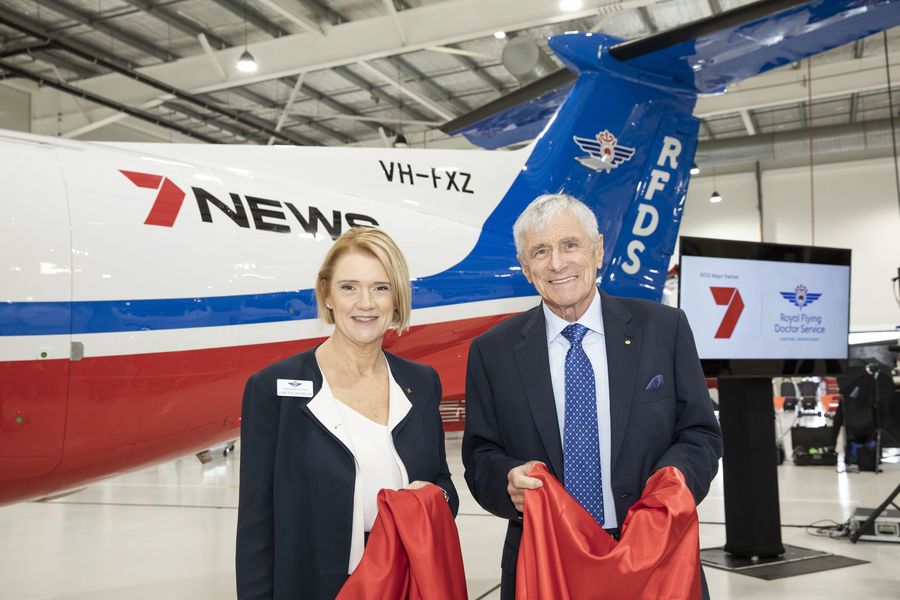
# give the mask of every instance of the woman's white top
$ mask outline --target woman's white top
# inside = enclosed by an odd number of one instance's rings
[[[377,495],[381,489],[399,489],[403,487],[402,478],[393,443],[391,433],[387,426],[376,423],[339,400],[338,405],[350,438],[358,465],[357,477],[361,479],[364,522],[364,532],[370,532],[378,512]]]
[[[349,450],[354,458],[356,472],[348,573],[352,573],[361,560],[364,548],[364,533],[370,530],[377,514],[377,491],[385,487],[400,489],[409,484],[409,478],[404,464],[394,448],[391,432],[406,417],[412,406],[408,399],[393,377],[388,363],[389,389],[389,409],[387,426],[380,426],[345,405],[336,398],[323,374],[322,387],[307,406],[313,416]],[[377,460],[370,456],[368,442],[374,435],[367,425],[359,423],[354,417],[367,421],[373,427],[383,428],[384,436],[379,433],[380,445],[387,449],[388,461],[383,453],[377,458],[378,469],[397,470],[400,476],[399,484],[390,486],[381,484],[383,475],[372,471],[367,465]],[[390,476],[392,484],[395,480],[393,472]],[[370,433],[358,433],[368,428]]]

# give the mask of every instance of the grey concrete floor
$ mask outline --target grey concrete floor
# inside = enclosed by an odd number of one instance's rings
[[[235,597],[233,559],[238,487],[239,447],[238,452],[203,465],[193,456],[113,478],[53,501],[24,503],[0,508],[0,597],[7,600],[92,600],[227,599]],[[796,467],[789,464],[778,467],[783,539],[785,543],[868,560],[868,564],[769,582],[709,568],[705,569],[713,599],[789,598],[793,600],[832,598],[900,599],[900,544],[849,541],[812,536],[802,526],[821,520],[844,521],[858,506],[875,507],[900,481],[900,464],[886,464],[883,474],[839,472],[830,467]],[[446,449],[462,503],[458,520],[470,599],[498,599],[499,565],[505,523],[478,508],[463,483],[458,433],[450,435]],[[725,536],[721,474],[699,508],[701,547],[722,546]]]

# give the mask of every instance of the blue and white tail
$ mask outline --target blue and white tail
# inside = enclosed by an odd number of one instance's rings
[[[484,224],[480,239],[471,254],[451,271],[456,285],[465,278],[468,295],[472,300],[533,295],[535,291],[520,273],[509,274],[516,255],[511,233],[514,221],[530,201],[544,193],[567,193],[585,202],[596,212],[606,251],[602,268],[604,289],[618,295],[658,299],[678,230],[699,123],[692,115],[696,94],[685,90],[626,79],[603,68],[603,50],[622,41],[598,34],[568,34],[551,38],[550,46],[570,69],[579,73],[576,83],[561,107],[533,144],[529,158],[499,205]],[[452,290],[446,275],[416,282],[419,294],[435,285],[445,289],[433,291],[445,297]]]
[[[569,92],[571,74],[561,71],[549,77],[555,87],[543,86],[543,93],[524,98],[531,101],[491,112],[487,106],[465,125],[448,124],[444,130],[462,134],[478,145],[508,144],[532,135],[543,124],[525,166],[485,225],[474,252],[447,273],[466,280],[468,300],[532,295],[534,291],[521,274],[509,275],[515,253],[511,232],[515,219],[533,198],[544,193],[567,193],[587,203],[596,213],[604,241],[605,254],[601,272],[603,289],[617,295],[660,300],[679,228],[696,147],[699,121],[692,116],[698,93],[721,92],[731,83],[798,60],[900,24],[898,0],[830,0],[826,1],[775,0],[751,4],[690,25],[630,43],[601,34],[573,33],[550,38],[549,46],[577,77]],[[446,286],[441,295],[452,293],[447,277],[418,282],[425,289]]]

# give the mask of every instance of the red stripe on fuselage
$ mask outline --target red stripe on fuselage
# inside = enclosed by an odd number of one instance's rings
[[[0,504],[43,496],[86,484],[107,476],[194,452],[238,437],[242,392],[248,377],[268,364],[310,348],[322,340],[315,339],[211,349],[86,358],[80,361],[21,361],[0,363],[3,393],[0,397],[0,434]],[[413,327],[401,337],[389,332],[383,347],[390,352],[435,367],[441,376],[444,398],[455,400],[452,415],[463,416],[457,405],[464,394],[464,377],[469,343],[477,335],[510,315],[497,315]],[[22,406],[40,407],[44,388],[55,390],[57,400],[52,407],[22,415]],[[448,429],[460,429],[462,422],[460,417],[448,422]],[[65,372],[69,372],[67,402],[64,395]],[[14,448],[35,448],[28,456]],[[16,414],[24,419],[16,425]]]

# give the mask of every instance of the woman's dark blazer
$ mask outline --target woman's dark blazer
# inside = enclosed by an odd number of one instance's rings
[[[288,600],[334,598],[348,576],[356,464],[350,451],[313,416],[307,405],[312,398],[277,396],[276,379],[312,381],[314,397],[322,387],[322,375],[312,349],[274,364],[251,376],[245,388],[242,414],[240,484],[236,550],[236,576],[238,600],[269,598]],[[448,493],[451,512],[456,515],[459,500],[446,462],[443,430],[438,408],[442,389],[435,369],[385,353],[392,375],[413,406],[405,417],[392,431],[394,445],[405,466],[410,481],[421,480],[435,483]]]

